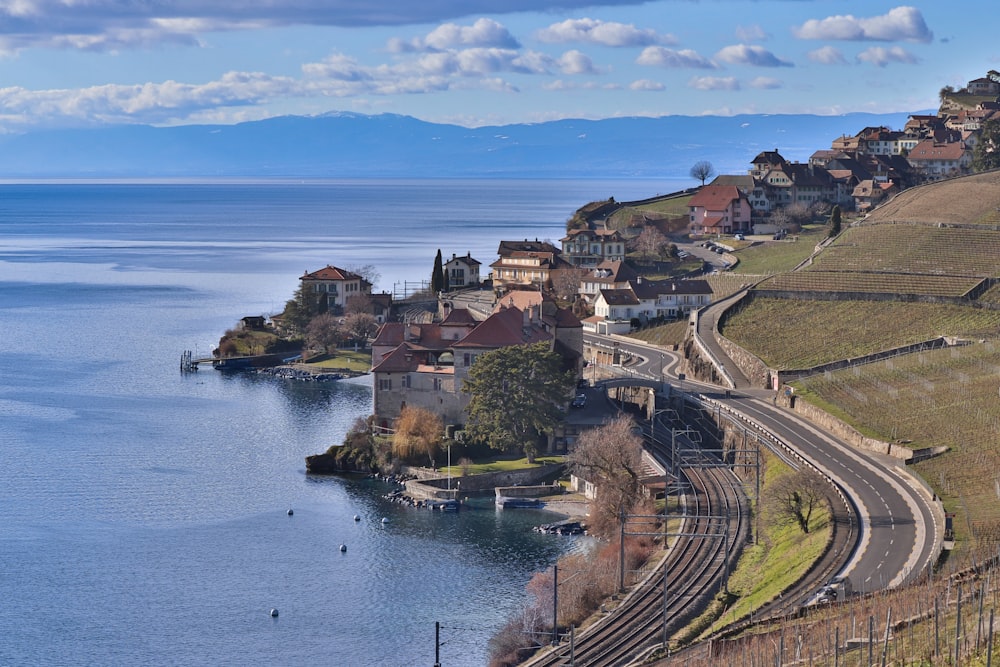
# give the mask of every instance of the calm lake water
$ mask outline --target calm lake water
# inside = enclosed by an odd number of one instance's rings
[[[581,203],[610,196],[627,201],[679,188],[663,181],[341,181],[268,183],[2,184],[0,194],[0,665],[431,665],[434,658],[434,623],[442,623],[442,665],[483,665],[491,633],[525,601],[524,583],[581,541],[534,534],[530,527],[554,518],[546,513],[479,510],[445,515],[388,504],[373,480],[306,477],[303,458],[340,442],[354,418],[370,413],[371,393],[368,379],[317,385],[203,371],[186,376],[178,372],[179,355],[186,348],[205,356],[241,316],[277,313],[296,288],[298,276],[326,265],[378,267],[381,289],[429,277],[435,252],[466,254],[489,265],[502,238],[562,238],[565,221]]]

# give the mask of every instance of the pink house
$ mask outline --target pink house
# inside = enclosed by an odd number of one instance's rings
[[[713,234],[726,234],[750,229],[751,219],[751,206],[747,198],[735,185],[708,185],[702,187],[691,199],[689,203],[691,233],[704,235]]]

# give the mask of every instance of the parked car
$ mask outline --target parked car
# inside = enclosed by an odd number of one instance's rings
[[[712,249],[718,254],[722,254],[725,252],[723,248],[717,246]]]
[[[571,407],[576,408],[582,408],[586,406],[587,396],[584,394],[578,394],[571,403]]]
[[[737,233],[734,235],[734,239],[738,241],[744,241],[745,239],[744,235],[741,233]]]
[[[577,388],[585,388],[589,386],[589,382],[588,380],[584,378],[580,378],[577,383]]]

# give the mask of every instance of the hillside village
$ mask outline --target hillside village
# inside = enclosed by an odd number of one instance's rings
[[[582,333],[621,334],[646,325],[683,319],[715,297],[703,273],[713,268],[670,242],[703,240],[724,257],[723,267],[737,260],[729,253],[735,245],[724,237],[781,240],[803,220],[824,220],[833,206],[860,216],[896,193],[919,184],[967,174],[996,148],[979,142],[984,129],[1000,124],[1000,74],[993,71],[959,91],[945,89],[938,115],[912,115],[902,130],[866,127],[854,135],[834,138],[829,149],[816,150],[806,164],[784,160],[778,149],[760,152],[743,175],[721,175],[697,189],[664,197],[688,196],[687,216],[613,224],[616,212],[639,203],[596,202],[580,209],[569,221],[560,245],[541,240],[501,240],[487,274],[481,261],[467,253],[440,260],[439,288],[403,298],[387,293],[372,293],[372,281],[351,270],[329,266],[301,275],[299,291],[284,313],[270,318],[244,318],[243,328],[273,328],[286,337],[323,338],[308,333],[310,319],[323,315],[327,327],[341,330],[325,343],[361,342],[372,346],[373,422],[389,430],[404,406],[420,406],[438,414],[445,424],[461,425],[469,398],[461,389],[476,356],[507,346],[546,342],[579,377],[593,351],[585,352]],[[562,450],[575,436],[571,428],[558,439]]]

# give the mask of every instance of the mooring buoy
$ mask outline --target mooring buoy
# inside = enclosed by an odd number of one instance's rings
[[[269,612],[270,616],[273,617],[278,617],[279,613],[277,608],[271,608]]]

